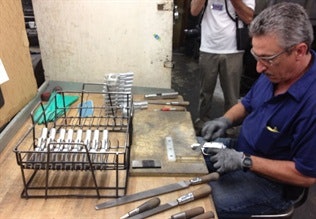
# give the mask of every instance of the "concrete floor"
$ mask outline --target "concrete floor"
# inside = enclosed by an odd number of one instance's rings
[[[179,94],[183,96],[184,100],[189,101],[190,105],[187,110],[191,112],[191,116],[193,121],[197,118],[197,109],[199,94],[199,74],[198,61],[179,52],[173,54],[174,68],[172,72],[172,89],[179,92]],[[316,185],[314,185],[309,189],[309,193],[307,201],[300,207],[296,209],[294,214],[293,219],[307,219],[316,218]],[[215,118],[222,115],[224,111],[223,95],[220,87],[218,82],[217,84],[213,99],[213,113],[212,117]]]

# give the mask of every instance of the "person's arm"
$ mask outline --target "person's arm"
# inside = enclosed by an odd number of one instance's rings
[[[227,129],[233,126],[236,126],[242,123],[242,122],[247,115],[248,114],[245,108],[241,103],[237,103],[225,113],[222,117],[212,120],[205,122],[201,131],[201,135],[204,139],[206,141],[215,140],[216,138],[224,136]]]
[[[246,5],[242,0],[231,0],[231,2],[235,10],[235,11],[240,19],[247,24],[251,24],[249,23],[253,20],[254,14],[254,10]]]
[[[232,121],[233,126],[236,126],[241,124],[244,119],[247,115],[248,114],[245,108],[242,103],[239,102],[229,109],[223,116],[223,117],[227,118],[231,123]]]
[[[205,4],[205,1],[207,0],[192,0],[191,3],[191,7],[190,9],[192,16],[196,16],[199,15],[199,14],[202,10]]]
[[[306,176],[297,171],[295,167],[295,163],[293,161],[289,161],[273,160],[255,156],[251,156],[252,160],[252,166],[251,171],[258,173],[275,180],[285,183],[293,184],[299,186],[308,187],[315,183],[316,183],[316,179],[311,177]]]

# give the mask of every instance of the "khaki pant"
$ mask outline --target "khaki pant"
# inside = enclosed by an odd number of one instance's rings
[[[198,115],[200,120],[205,121],[210,120],[212,101],[213,95],[215,88],[218,75],[219,76],[220,84],[223,92],[225,104],[224,106],[225,112],[234,105],[236,104],[239,98],[240,86],[240,80],[243,69],[243,53],[227,54],[212,54],[200,52],[200,57],[199,62],[201,75],[200,86],[200,95],[199,102]]]

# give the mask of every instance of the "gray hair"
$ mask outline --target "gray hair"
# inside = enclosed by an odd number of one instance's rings
[[[304,8],[300,5],[295,3],[284,2],[282,3],[276,4],[263,10],[251,23],[249,27],[249,33],[251,37],[255,36],[270,35],[275,35],[279,41],[279,45],[283,48],[289,48],[299,43],[305,42],[310,49],[314,37],[312,25],[306,12]]]

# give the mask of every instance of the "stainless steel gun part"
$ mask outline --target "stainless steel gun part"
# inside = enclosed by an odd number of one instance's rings
[[[58,143],[55,148],[54,151],[61,151],[63,147],[63,142],[65,138],[65,136],[66,130],[63,128],[61,128],[59,134],[59,138],[55,141]]]
[[[44,150],[45,146],[46,139],[47,137],[48,130],[45,126],[42,130],[41,136],[38,140],[37,149],[34,150],[40,151]]]
[[[81,145],[80,145],[82,137],[82,129],[78,129],[76,133],[76,138],[74,142],[75,144],[72,150],[72,152],[79,152],[81,148]],[[79,157],[81,156],[77,153],[73,155],[73,159],[71,160],[76,161],[80,160],[78,158],[79,155]]]
[[[92,132],[89,128],[87,131],[86,129],[84,144],[85,145],[82,149],[82,152],[86,152],[87,149],[89,151],[90,150],[91,138],[91,134]],[[88,158],[87,159],[86,154],[83,154],[82,159],[83,162],[86,162]]]
[[[49,137],[47,141],[47,149],[49,146],[51,151],[53,149],[53,145],[51,144],[50,146],[50,142],[51,143],[55,140],[56,132],[56,128],[51,128],[49,132]]]
[[[108,146],[108,130],[103,130],[103,135],[101,143],[101,148],[100,152],[105,152],[107,150]]]

